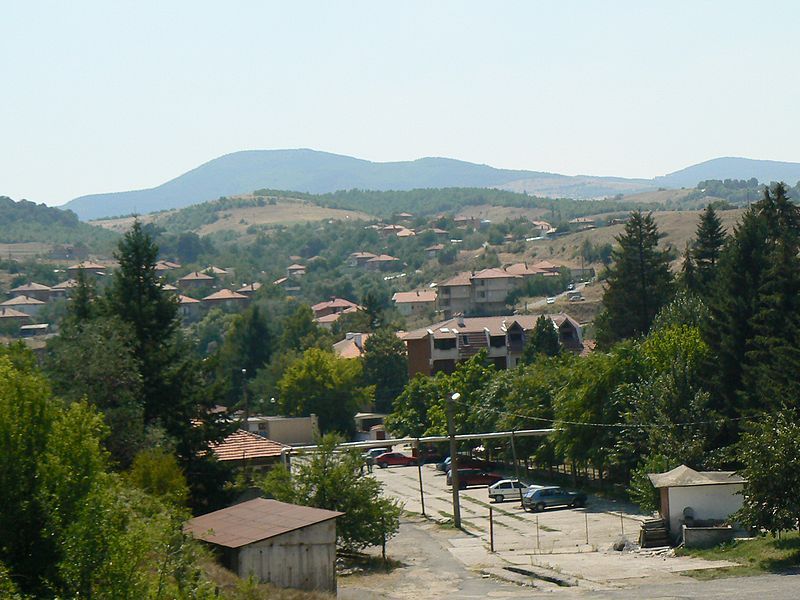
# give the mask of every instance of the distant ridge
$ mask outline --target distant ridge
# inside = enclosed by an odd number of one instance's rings
[[[653,181],[655,185],[663,187],[695,187],[698,182],[713,179],[719,180],[730,179],[749,179],[754,177],[762,183],[768,183],[780,181],[793,185],[800,181],[800,163],[760,160],[737,157],[724,157],[713,159],[696,164],[664,176],[655,177]]]
[[[151,189],[81,196],[62,206],[71,210],[84,220],[134,213],[144,214],[162,209],[179,208],[226,196],[248,193],[264,188],[314,193],[324,193],[350,189],[389,190],[406,190],[419,188],[474,187],[497,187],[511,190],[589,198],[615,194],[621,191],[641,191],[650,187],[645,181],[597,177],[574,177],[534,171],[497,169],[489,166],[445,158],[423,158],[412,161],[379,163],[351,157],[306,149],[289,150],[259,150],[235,152],[210,161],[170,181]],[[572,189],[570,194],[558,194],[562,187]]]
[[[263,188],[321,194],[340,190],[359,189],[382,191],[458,187],[491,187],[543,196],[589,199],[653,190],[659,187],[672,188],[693,187],[700,181],[708,179],[747,179],[754,177],[763,182],[782,180],[792,184],[800,180],[800,164],[740,158],[720,158],[707,161],[651,180],[614,177],[572,176],[535,171],[500,169],[485,165],[445,158],[423,158],[412,161],[382,163],[307,149],[241,151],[219,157],[159,186],[149,189],[82,196],[63,205],[84,220],[135,213],[144,214],[160,210],[185,207],[226,196],[245,194]]]

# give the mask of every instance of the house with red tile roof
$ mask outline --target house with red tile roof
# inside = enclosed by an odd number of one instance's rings
[[[435,310],[436,305],[437,291],[434,289],[426,289],[407,292],[397,292],[393,294],[392,300],[400,313],[405,316],[417,314],[424,314]]]
[[[215,456],[217,460],[235,467],[262,470],[267,469],[280,461],[283,451],[290,447],[242,429],[238,429],[217,443],[209,444],[209,449]]]
[[[182,277],[177,280],[178,287],[185,289],[194,289],[211,286],[215,281],[215,277],[206,273],[195,271]]]
[[[222,289],[203,298],[202,301],[206,306],[222,306],[229,308],[243,307],[250,301],[249,297],[243,294],[240,294],[229,289]]]
[[[486,350],[489,359],[499,369],[512,368],[518,364],[529,335],[540,315],[511,315],[486,317],[458,317],[444,320],[402,335],[408,351],[409,377],[419,373],[430,375],[440,371],[451,373],[459,362],[467,360],[482,350]],[[562,347],[577,354],[584,351],[583,329],[577,321],[565,313],[546,315],[557,331]]]

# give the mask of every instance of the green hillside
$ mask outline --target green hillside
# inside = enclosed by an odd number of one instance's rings
[[[16,243],[35,242],[47,244],[75,244],[80,243],[93,248],[110,247],[118,237],[115,233],[81,222],[75,213],[24,200],[15,201],[8,197],[0,196],[0,243]]]

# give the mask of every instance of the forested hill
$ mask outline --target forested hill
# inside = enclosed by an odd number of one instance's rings
[[[782,180],[792,185],[800,179],[800,164],[733,158],[714,159],[652,180],[581,175],[571,176],[536,171],[510,170],[445,158],[424,158],[412,161],[378,163],[351,157],[305,149],[291,150],[258,150],[237,152],[217,158],[154,188],[141,190],[83,196],[64,205],[84,220],[130,214],[144,214],[167,209],[181,208],[224,197],[248,194],[257,189],[288,190],[314,194],[329,194],[344,190],[399,191],[427,188],[494,188],[556,198],[593,199],[665,188],[693,187],[701,180],[749,179],[753,177],[763,182]]]
[[[83,196],[64,205],[85,220],[135,213],[142,214],[164,209],[179,208],[227,196],[246,194],[260,188],[291,190],[319,194],[355,189],[376,190],[408,190],[418,188],[476,187],[506,187],[515,191],[534,190],[541,194],[573,196],[579,191],[586,197],[600,197],[624,191],[647,189],[650,185],[640,180],[596,177],[573,177],[542,172],[500,169],[484,165],[444,158],[424,158],[413,161],[380,163],[312,150],[261,150],[236,152],[215,159],[155,188],[133,191]],[[558,194],[562,187],[570,193]]]
[[[678,188],[683,187],[693,187],[700,182],[706,180],[722,180],[731,179],[746,180],[754,178],[763,183],[782,181],[790,185],[795,185],[800,179],[800,163],[750,159],[737,157],[724,157],[706,161],[666,175],[654,178],[653,182],[660,187]]]
[[[90,246],[109,243],[116,239],[117,235],[109,231],[81,222],[74,212],[22,200],[16,202],[8,197],[0,196],[0,243],[36,242],[47,243],[83,243]]]

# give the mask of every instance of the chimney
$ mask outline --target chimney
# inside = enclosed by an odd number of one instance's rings
[[[457,317],[457,323],[460,328],[464,328],[465,326],[465,322],[463,313],[460,313]]]
[[[419,290],[417,290],[416,293],[417,297],[418,296],[420,295]]]

